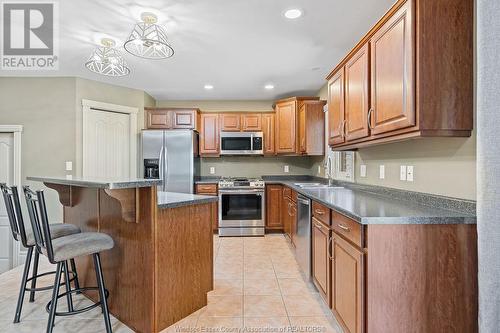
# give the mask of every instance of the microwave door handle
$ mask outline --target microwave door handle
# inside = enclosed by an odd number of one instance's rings
[[[250,151],[253,151],[253,134],[250,134]]]

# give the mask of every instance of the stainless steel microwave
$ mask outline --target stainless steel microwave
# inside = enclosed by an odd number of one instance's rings
[[[220,155],[263,155],[263,132],[221,132],[220,137],[220,149],[221,147]]]

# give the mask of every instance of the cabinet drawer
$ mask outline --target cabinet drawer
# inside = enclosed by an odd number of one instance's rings
[[[327,226],[331,225],[330,213],[330,209],[314,201],[312,203],[312,215],[321,222]]]
[[[217,195],[217,184],[197,184],[196,187],[196,193],[198,194],[213,195]]]
[[[363,246],[362,229],[362,225],[355,221],[335,211],[332,211],[332,227],[335,232],[342,236],[356,245],[362,248]]]

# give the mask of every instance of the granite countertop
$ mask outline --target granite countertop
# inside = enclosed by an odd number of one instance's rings
[[[221,177],[217,176],[200,176],[202,177],[197,177],[195,180],[195,184],[211,184],[218,183]]]
[[[132,188],[149,187],[160,184],[162,180],[154,179],[128,178],[127,179],[121,178],[117,179],[111,178],[86,178],[74,177],[70,178],[64,177],[27,177],[27,180],[63,185],[94,188],[113,189],[123,189]]]
[[[214,196],[200,195],[183,193],[169,192],[165,192],[159,191],[157,196],[158,208],[162,209],[179,207],[189,205],[209,203],[218,201],[218,197]]]
[[[395,190],[379,187],[365,186],[354,184],[336,183],[334,188],[312,189],[306,189],[295,186],[296,182],[326,182],[326,179],[297,177],[263,177],[267,184],[279,184],[288,186],[299,193],[355,220],[362,224],[476,224],[476,215],[469,207],[474,206],[472,201],[462,200],[407,191]],[[457,209],[466,205],[466,209]],[[379,193],[373,193],[376,189]]]

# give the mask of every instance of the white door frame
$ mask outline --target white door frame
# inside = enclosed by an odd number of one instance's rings
[[[0,125],[0,133],[13,133],[13,143],[14,147],[13,158],[13,169],[14,173],[13,178],[13,185],[20,187],[22,185],[21,166],[21,136],[23,129],[23,125]],[[14,241],[12,251],[13,249],[13,256],[12,260],[13,268],[20,264],[19,260],[20,248],[20,242]]]
[[[77,151],[81,151],[81,158],[77,163],[77,169],[80,173],[80,176],[84,174],[83,165],[84,165],[83,161],[85,160],[83,145],[83,132],[85,134],[86,118],[91,109],[107,112],[111,112],[127,114],[129,115],[130,141],[129,147],[130,151],[130,162],[129,160],[130,168],[130,178],[137,178],[137,120],[138,108],[101,102],[84,99],[82,99],[82,139],[78,141],[77,146],[78,144]]]

